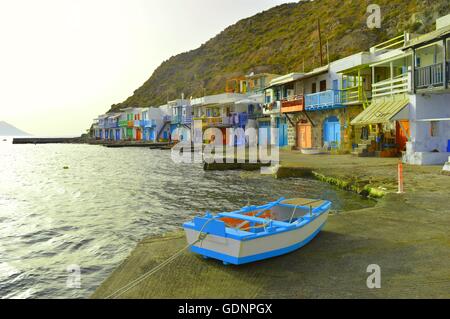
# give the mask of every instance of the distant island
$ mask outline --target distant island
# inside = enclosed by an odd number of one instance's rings
[[[6,122],[2,121],[0,121],[0,136],[30,136],[30,134],[23,131]]]

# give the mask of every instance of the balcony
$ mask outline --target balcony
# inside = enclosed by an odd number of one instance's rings
[[[117,121],[112,121],[114,122],[108,122],[103,126],[106,128],[115,128],[119,127],[119,125]]]
[[[127,127],[128,125],[128,121],[126,120],[120,120],[118,123],[119,127]]]
[[[275,101],[273,102],[272,102],[264,104],[263,111],[264,114],[275,114],[280,112],[281,106],[281,101]]]
[[[330,109],[343,107],[341,100],[341,91],[337,90],[328,90],[322,92],[311,94],[306,95],[305,100],[305,109],[308,111],[312,111],[326,109]]]
[[[403,74],[396,77],[372,84],[372,97],[375,98],[379,97],[383,97],[391,95],[407,93],[409,90],[409,83],[407,74]]]
[[[192,122],[192,115],[185,116],[181,115],[176,115],[172,117],[172,119],[171,123],[174,124],[181,124],[190,125]]]
[[[152,119],[150,120],[140,120],[140,126],[144,128],[147,128],[156,127],[156,120]]]
[[[416,89],[426,89],[438,87],[442,87],[444,84],[444,65],[445,64],[441,63],[431,65],[422,67],[420,67],[415,69],[415,85]]]
[[[193,116],[191,115],[185,115],[187,116],[182,116],[181,122],[182,124],[186,124],[190,125],[192,122],[192,120]]]
[[[134,126],[134,121],[132,120],[128,120],[127,123],[127,127],[129,128],[133,128]]]
[[[302,95],[297,95],[289,97],[285,100],[281,101],[281,113],[287,113],[300,112],[304,110],[304,96]]]
[[[168,115],[164,115],[166,116],[163,116],[163,120],[165,123],[170,122],[172,121],[172,117]]]
[[[207,117],[206,120],[206,125],[210,127],[214,127],[226,125],[224,122],[224,117],[218,116],[220,117]],[[226,123],[226,118],[225,121]]]

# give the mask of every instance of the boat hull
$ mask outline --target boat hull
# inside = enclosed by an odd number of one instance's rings
[[[279,231],[273,234],[265,234],[262,236],[248,240],[241,240],[228,237],[217,236],[210,234],[202,241],[193,245],[190,251],[204,256],[220,260],[226,263],[238,265],[249,263],[274,257],[286,254],[301,248],[314,239],[324,226],[328,217],[328,210],[318,216],[314,216],[311,220],[304,223],[300,223],[294,227]],[[185,228],[188,243],[193,244],[199,238],[200,232],[196,230]]]

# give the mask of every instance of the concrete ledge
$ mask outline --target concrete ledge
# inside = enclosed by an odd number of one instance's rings
[[[447,162],[448,159],[450,155],[450,153],[446,152],[416,152],[412,154],[405,154],[402,160],[406,163],[414,165],[442,165]]]

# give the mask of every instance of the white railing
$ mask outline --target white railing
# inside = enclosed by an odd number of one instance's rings
[[[428,87],[443,86],[444,84],[444,70],[443,63],[437,63],[439,64],[428,65],[430,66],[420,67],[415,69],[415,84],[417,89],[430,88]]]
[[[405,93],[409,91],[409,87],[408,74],[403,74],[396,77],[376,83],[372,84],[372,96],[373,98]]]
[[[405,43],[405,39],[406,35],[402,33],[402,35],[396,37],[382,43],[378,44],[371,48],[371,52],[374,53],[390,49],[390,50],[395,49],[397,49],[403,47]]]

